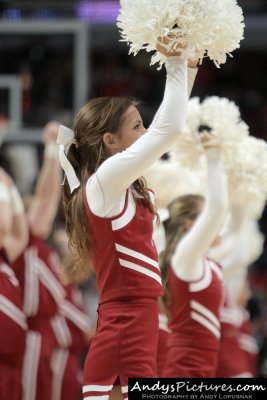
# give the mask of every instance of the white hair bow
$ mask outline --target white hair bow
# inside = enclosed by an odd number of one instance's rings
[[[65,126],[61,125],[60,124],[57,140],[58,145],[59,143],[59,158],[61,166],[65,173],[68,183],[70,187],[70,192],[72,193],[76,188],[80,186],[80,182],[75,172],[73,167],[67,158],[66,154],[67,154],[71,144],[75,143],[74,136],[74,132],[70,129]]]

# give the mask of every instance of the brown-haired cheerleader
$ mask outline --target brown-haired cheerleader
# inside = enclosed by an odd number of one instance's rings
[[[78,113],[74,127],[74,133],[63,128],[59,131],[60,159],[67,178],[64,187],[64,206],[71,249],[76,258],[76,268],[86,268],[93,259],[99,293],[98,323],[95,336],[91,340],[84,370],[84,382],[83,391],[84,399],[100,397],[107,400],[114,385],[120,385],[124,399],[128,398],[128,377],[156,377],[156,358],[158,335],[158,298],[163,293],[157,254],[152,238],[152,221],[156,214],[152,195],[141,176],[152,164],[172,147],[185,125],[188,92],[187,85],[187,63],[176,53],[167,53],[167,79],[163,101],[149,129],[145,129],[140,115],[133,100],[128,98],[98,98],[90,100]]]
[[[170,217],[166,222],[166,247],[162,264],[164,275],[168,275],[167,295],[168,299],[170,336],[168,353],[163,374],[164,377],[188,378],[193,377],[214,377],[216,372],[218,354],[220,338],[220,329],[219,312],[223,301],[222,272],[220,266],[206,256],[210,246],[216,245],[219,239],[218,234],[223,223],[227,209],[227,186],[221,156],[219,143],[211,134],[205,133],[200,140],[206,152],[208,167],[208,181],[207,198],[197,195],[185,195],[178,198],[168,206]]]

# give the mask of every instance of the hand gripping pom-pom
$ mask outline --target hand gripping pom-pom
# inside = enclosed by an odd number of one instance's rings
[[[241,118],[238,107],[231,101],[225,98],[221,98],[213,96],[206,99],[200,105],[199,98],[192,98],[189,102],[187,126],[184,134],[179,137],[176,145],[171,155],[172,159],[181,166],[196,171],[202,170],[206,168],[204,152],[199,139],[199,127],[202,126],[211,128],[212,133],[220,139],[222,150],[222,154],[228,179],[229,196],[231,203],[247,209],[247,214],[256,219],[261,215],[264,204],[267,198],[267,145],[265,141],[249,136],[249,128]]]
[[[181,50],[181,55],[186,59],[193,59],[202,61],[203,57],[208,57],[213,60],[216,66],[226,62],[227,55],[231,56],[231,52],[240,47],[240,42],[243,38],[244,26],[242,9],[237,4],[236,0],[139,0],[121,0],[121,6],[120,13],[118,17],[117,25],[121,32],[122,40],[128,43],[130,47],[129,52],[135,55],[144,48],[147,52],[154,51],[155,53],[152,57],[151,64],[160,63],[160,68],[167,58],[161,53],[156,48],[160,38],[169,38],[165,46],[168,51],[175,49]],[[180,49],[181,45],[186,48]]]

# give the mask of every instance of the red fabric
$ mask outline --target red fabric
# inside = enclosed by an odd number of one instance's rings
[[[214,350],[203,349],[194,347],[183,347],[171,345],[170,349],[168,353],[168,359],[165,366],[163,377],[186,378],[213,378],[215,375],[218,357],[218,351]]]
[[[52,289],[47,288],[39,279],[38,284],[38,308],[35,315],[28,316],[28,321],[29,329],[41,333],[43,338],[42,343],[42,352],[49,356],[51,355],[53,348],[56,348],[57,343],[51,324],[51,318],[57,314],[58,306],[53,296]],[[52,263],[52,256],[53,250],[47,245],[43,239],[35,237],[31,235],[27,248],[21,256],[17,259],[13,265],[21,285],[23,294],[24,297],[25,281],[25,254],[28,250],[33,249],[37,251],[38,257],[46,266],[49,271],[55,276],[56,280],[58,280],[55,274]]]
[[[79,328],[71,319],[65,317],[66,322],[70,332],[72,343],[66,350],[68,354],[62,380],[58,379],[57,373],[58,371],[55,372],[54,379],[54,384],[57,388],[56,391],[60,392],[60,399],[64,400],[68,398],[75,400],[80,400],[81,396],[82,383],[81,381],[82,369],[81,362],[82,356],[85,352],[87,348],[84,331]],[[66,299],[80,311],[85,314],[85,310],[81,302],[77,300],[79,294],[75,288],[71,285],[65,286],[66,294]]]
[[[54,297],[53,288],[45,286],[41,279],[37,279],[37,289],[33,293],[38,295],[37,303],[38,305],[36,312],[36,314],[28,316],[28,322],[29,330],[40,333],[42,337],[41,344],[41,349],[37,379],[37,392],[36,399],[41,400],[50,400],[51,398],[52,377],[51,362],[51,358],[53,351],[57,346],[57,342],[51,323],[51,319],[58,313],[58,305]],[[23,296],[25,296],[26,279],[25,275],[26,267],[26,256],[27,252],[32,250],[37,253],[38,258],[44,263],[46,267],[53,275],[56,281],[58,282],[52,263],[52,256],[53,250],[49,248],[43,239],[35,237],[31,235],[30,240],[26,249],[22,255],[15,262],[13,266],[16,272],[22,288]]]
[[[123,254],[116,250],[116,244],[120,245],[137,252],[141,253],[156,262],[158,261],[158,257],[156,248],[152,240],[153,224],[153,216],[140,198],[136,200],[136,209],[135,214],[127,225],[117,230],[112,230],[112,222],[116,220],[127,213],[128,205],[129,190],[128,190],[123,211],[119,216],[112,218],[101,218],[96,216],[92,213],[84,195],[84,204],[91,232],[94,245],[95,260],[94,265],[96,273],[97,284],[99,292],[99,303],[102,304],[106,302],[122,300],[126,298],[139,297],[155,297],[163,295],[162,285],[156,280],[140,272],[121,266],[119,260],[120,258],[137,264],[143,268],[151,271],[160,278],[160,273],[159,269],[142,260]]]
[[[71,334],[72,340],[72,344],[70,349],[69,347],[70,352],[76,355],[76,357],[81,357],[83,353],[87,348],[85,332],[80,329],[71,319],[67,318],[66,317],[66,321]],[[77,300],[80,293],[71,285],[67,285],[69,286],[65,286],[66,294],[66,299],[72,304],[81,312],[87,317],[88,317],[86,313],[85,308],[82,303],[83,302]],[[88,329],[89,331],[89,324]]]
[[[247,364],[245,354],[240,348],[238,342],[239,328],[232,325],[223,323],[221,325],[222,338],[221,336],[221,344],[218,361],[218,366],[216,374],[216,377],[225,378],[229,378],[234,377],[247,371]]]
[[[222,306],[224,298],[224,294],[222,282],[210,266],[210,262],[206,258],[205,267],[205,272],[200,280],[196,282],[186,282],[178,278],[170,267],[169,283],[170,301],[169,312],[170,310],[169,326],[172,333],[172,341],[181,346],[199,348],[205,348],[209,350],[219,350],[219,339],[207,328],[192,318],[192,312],[196,311],[191,306],[192,301],[197,302],[216,317],[219,325],[220,314],[220,310]],[[210,280],[207,282],[207,286],[200,290],[196,291],[190,291],[190,284],[201,283],[205,278],[209,270],[211,274]],[[197,315],[203,315],[200,311]],[[207,322],[213,322],[209,318]]]
[[[84,385],[111,385],[119,381],[121,385],[128,385],[128,377],[156,377],[156,358],[158,339],[158,307],[157,300],[137,299],[135,301],[124,303],[111,303],[100,306],[98,324],[95,336],[91,340],[84,368]]]
[[[52,377],[51,362],[51,358],[50,354],[46,354],[46,352],[47,348],[43,349],[43,347],[44,343],[42,339],[42,344],[39,364],[38,371],[36,387],[37,388],[36,395],[36,400],[53,400],[51,394],[52,396]]]
[[[157,377],[161,377],[163,376],[166,360],[170,345],[169,343],[170,339],[170,332],[166,332],[165,330],[159,329],[159,337],[157,355]]]
[[[217,364],[217,359],[220,343],[220,309],[222,305],[224,297],[224,293],[221,278],[221,267],[216,263],[209,259],[205,258],[203,276],[198,282],[186,282],[178,278],[170,267],[169,279],[170,305],[169,309],[170,313],[169,326],[171,331],[170,344],[171,349],[168,353],[163,376],[166,377],[177,377],[181,378],[188,377],[214,377],[216,372]]]
[[[0,396],[1,400],[22,400],[22,383],[21,379],[22,363],[22,359],[16,361],[16,366],[0,362]]]
[[[67,399],[76,400],[80,400],[81,396],[82,388],[81,390],[82,385],[81,380],[81,370],[80,361],[76,354],[70,353],[68,358],[66,367],[63,378],[61,392],[61,399],[63,400]]]
[[[24,329],[12,319],[7,315],[4,312],[0,311],[0,345],[0,357],[1,361],[3,358],[11,360],[22,357],[24,353],[26,336],[26,329]],[[21,291],[19,286],[15,286],[7,274],[0,271],[0,294],[10,301],[13,304],[22,312],[22,306]]]
[[[24,329],[4,312],[0,310],[0,396],[1,400],[21,400],[22,396],[22,367],[23,359],[26,343],[26,329]],[[5,269],[10,270],[10,274],[0,271],[0,295],[2,296],[13,304],[22,312],[22,301],[20,288],[13,272],[0,256],[0,264],[5,267]]]
[[[255,351],[253,352],[248,351],[244,350],[247,362],[247,368],[253,377],[257,377],[257,370],[259,354],[259,350],[257,349],[257,345],[256,341],[254,337],[251,321],[250,322],[249,318],[245,318],[242,325],[241,324],[240,333],[242,335],[244,334],[248,336],[252,342],[254,342],[255,347]]]
[[[250,325],[243,310],[237,307],[231,307],[226,300],[226,302],[222,310],[221,323],[221,342],[219,354],[218,365],[216,376],[219,377],[228,378],[241,376],[250,377],[256,377],[257,352],[252,354],[245,350],[244,345],[244,333],[246,336],[246,342],[248,338],[250,343],[249,349],[251,346],[251,341],[257,349],[257,347],[253,337]]]

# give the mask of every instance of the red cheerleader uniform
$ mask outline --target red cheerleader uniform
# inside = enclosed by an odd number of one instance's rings
[[[121,384],[122,390],[126,390],[128,383],[128,377],[156,377],[156,358],[158,338],[158,306],[157,297],[163,295],[160,272],[157,260],[157,253],[152,239],[152,215],[144,205],[141,199],[135,202],[132,197],[131,190],[127,190],[124,208],[121,214],[116,218],[101,218],[94,215],[85,202],[87,217],[92,228],[96,253],[95,267],[100,299],[99,314],[96,332],[90,343],[89,351],[86,359],[84,371],[84,385],[83,390],[84,396],[106,395],[117,381]],[[106,247],[103,252],[103,243]]]
[[[0,253],[0,334],[0,394],[1,400],[21,400],[22,396],[22,375],[23,359],[25,350],[27,327],[26,317],[22,308],[22,297],[19,283],[14,272],[7,263],[7,259],[4,250],[1,248]]]
[[[171,330],[170,339],[170,347],[165,366],[164,377],[195,378],[214,377],[216,372],[219,347],[220,345],[220,327],[219,312],[223,301],[224,295],[222,283],[222,272],[220,266],[210,259],[204,257],[204,273],[199,281],[186,282],[178,278],[170,267],[169,288],[171,301],[170,308],[170,317],[169,326]]]
[[[57,347],[57,341],[51,323],[52,318],[57,314],[58,306],[62,301],[65,295],[64,289],[54,274],[51,259],[52,251],[41,238],[31,236],[28,246],[21,257],[14,263],[14,267],[21,285],[23,294],[23,308],[26,314],[29,328],[29,332],[27,336],[27,345],[25,357],[23,378],[24,392],[24,400],[50,400],[52,391],[52,379],[51,358],[53,350]]]

